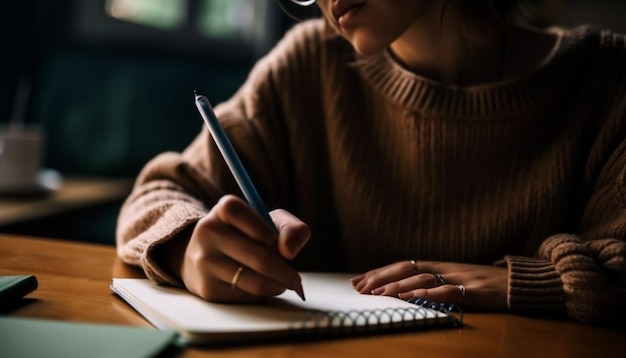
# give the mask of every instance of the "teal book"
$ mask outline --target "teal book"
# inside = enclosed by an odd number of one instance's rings
[[[0,317],[0,357],[13,357],[28,358],[32,357],[97,358],[113,357],[136,358],[161,357],[166,352],[175,352],[177,336],[176,332],[171,330],[157,330],[153,328],[103,324],[77,323],[39,319],[8,317]]]

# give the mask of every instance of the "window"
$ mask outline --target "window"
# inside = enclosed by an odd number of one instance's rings
[[[113,18],[150,26],[166,29],[173,29],[182,25],[185,20],[188,5],[186,0],[107,0],[105,4],[105,10],[108,15]]]
[[[260,13],[265,13],[266,1],[250,0],[203,0],[200,4],[199,15],[197,19],[197,27],[200,33],[206,36],[212,37],[229,38],[253,38],[255,33],[264,30],[256,28],[260,25],[264,25],[255,20],[255,14]]]
[[[184,53],[197,57],[229,56],[229,60],[244,58],[248,61],[253,60],[267,51],[275,42],[281,30],[279,22],[274,20],[280,10],[273,0],[78,0],[72,35],[77,40],[91,46],[98,46],[104,43],[119,47],[123,46],[129,49],[155,50],[171,54]],[[214,51],[217,46],[221,51]]]

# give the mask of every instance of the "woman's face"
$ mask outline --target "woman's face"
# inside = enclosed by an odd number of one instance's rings
[[[340,34],[348,40],[359,53],[366,55],[374,53],[386,48],[405,34],[416,22],[421,15],[433,13],[432,8],[438,5],[440,1],[424,0],[318,0],[317,3],[324,15]]]

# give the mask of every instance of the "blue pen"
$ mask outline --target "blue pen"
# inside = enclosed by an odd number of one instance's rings
[[[275,231],[277,231],[274,223],[270,217],[264,204],[260,196],[231,143],[219,122],[214,112],[210,103],[206,97],[198,94],[194,90],[195,98],[195,104],[208,127],[216,143],[236,181],[249,204],[256,212],[266,220]]]
[[[208,127],[218,148],[222,154],[229,168],[250,206],[269,223],[272,228],[278,233],[275,225],[270,217],[264,204],[253,183],[231,143],[219,122],[214,112],[210,103],[206,97],[198,94],[194,90],[195,100],[195,104]],[[301,283],[298,282],[298,286],[292,288],[300,297],[304,302],[305,298]]]

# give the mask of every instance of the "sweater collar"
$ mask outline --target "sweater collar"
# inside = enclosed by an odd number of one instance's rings
[[[356,65],[367,82],[377,91],[394,103],[409,110],[440,116],[458,118],[478,118],[510,116],[520,112],[531,111],[550,101],[566,87],[581,70],[585,55],[590,53],[589,48],[595,42],[589,40],[596,31],[587,26],[569,30],[555,28],[550,30],[557,33],[559,39],[550,57],[532,73],[522,78],[466,87],[453,86],[434,81],[411,72],[403,67],[386,51],[357,60]]]

